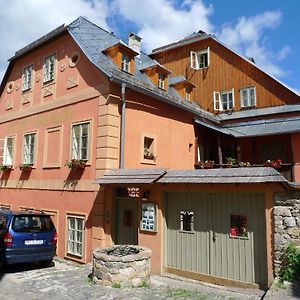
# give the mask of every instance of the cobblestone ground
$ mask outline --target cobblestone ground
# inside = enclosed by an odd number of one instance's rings
[[[91,265],[84,266],[71,263],[66,261],[56,260],[54,266],[47,268],[42,268],[30,265],[8,266],[4,267],[0,275],[0,299],[10,300],[19,299],[25,299],[29,300],[38,299],[48,300],[65,299],[79,300],[84,299],[123,299],[134,300],[139,299],[146,300],[171,299],[260,299],[263,294],[263,291],[253,290],[242,290],[223,288],[217,288],[217,286],[201,284],[190,281],[185,281],[177,279],[158,276],[153,276],[151,287],[129,288],[104,287],[93,283],[88,276],[91,272]]]

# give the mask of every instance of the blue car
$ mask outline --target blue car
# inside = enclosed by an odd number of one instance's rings
[[[55,227],[50,216],[42,212],[32,211],[22,211],[0,210],[0,247],[1,263],[9,264],[38,262],[44,266],[48,266],[52,261],[56,254],[57,234]]]

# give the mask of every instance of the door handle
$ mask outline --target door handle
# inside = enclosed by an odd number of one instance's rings
[[[217,235],[215,234],[217,233],[213,232],[212,239],[213,242],[217,241],[216,240]]]

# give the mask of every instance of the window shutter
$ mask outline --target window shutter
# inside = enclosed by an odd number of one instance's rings
[[[228,108],[231,109],[233,109],[235,105],[234,91],[234,88],[232,88],[232,107]]]
[[[192,69],[197,69],[195,70],[199,69],[198,62],[197,53],[192,51],[190,53],[190,61],[191,59],[190,64]]]
[[[7,151],[8,153],[7,144],[7,136],[4,141],[3,157],[2,161],[3,160],[2,164],[3,162],[3,165],[7,165]]]
[[[220,93],[218,92],[213,92],[214,100],[214,110],[222,110],[220,97]]]
[[[207,68],[210,64],[210,47],[208,47],[207,50]]]

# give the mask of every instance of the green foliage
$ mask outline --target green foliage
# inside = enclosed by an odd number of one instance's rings
[[[145,280],[142,280],[140,284],[139,283],[138,287],[145,288],[149,288],[150,286],[149,281]]]
[[[281,281],[285,281],[294,282],[300,274],[300,250],[296,248],[295,244],[292,243],[287,247],[283,262],[283,266],[279,276]]]
[[[235,158],[231,157],[226,157],[226,164],[235,165],[237,164],[237,160]]]
[[[113,283],[112,286],[114,288],[121,288],[121,284],[119,283]]]

